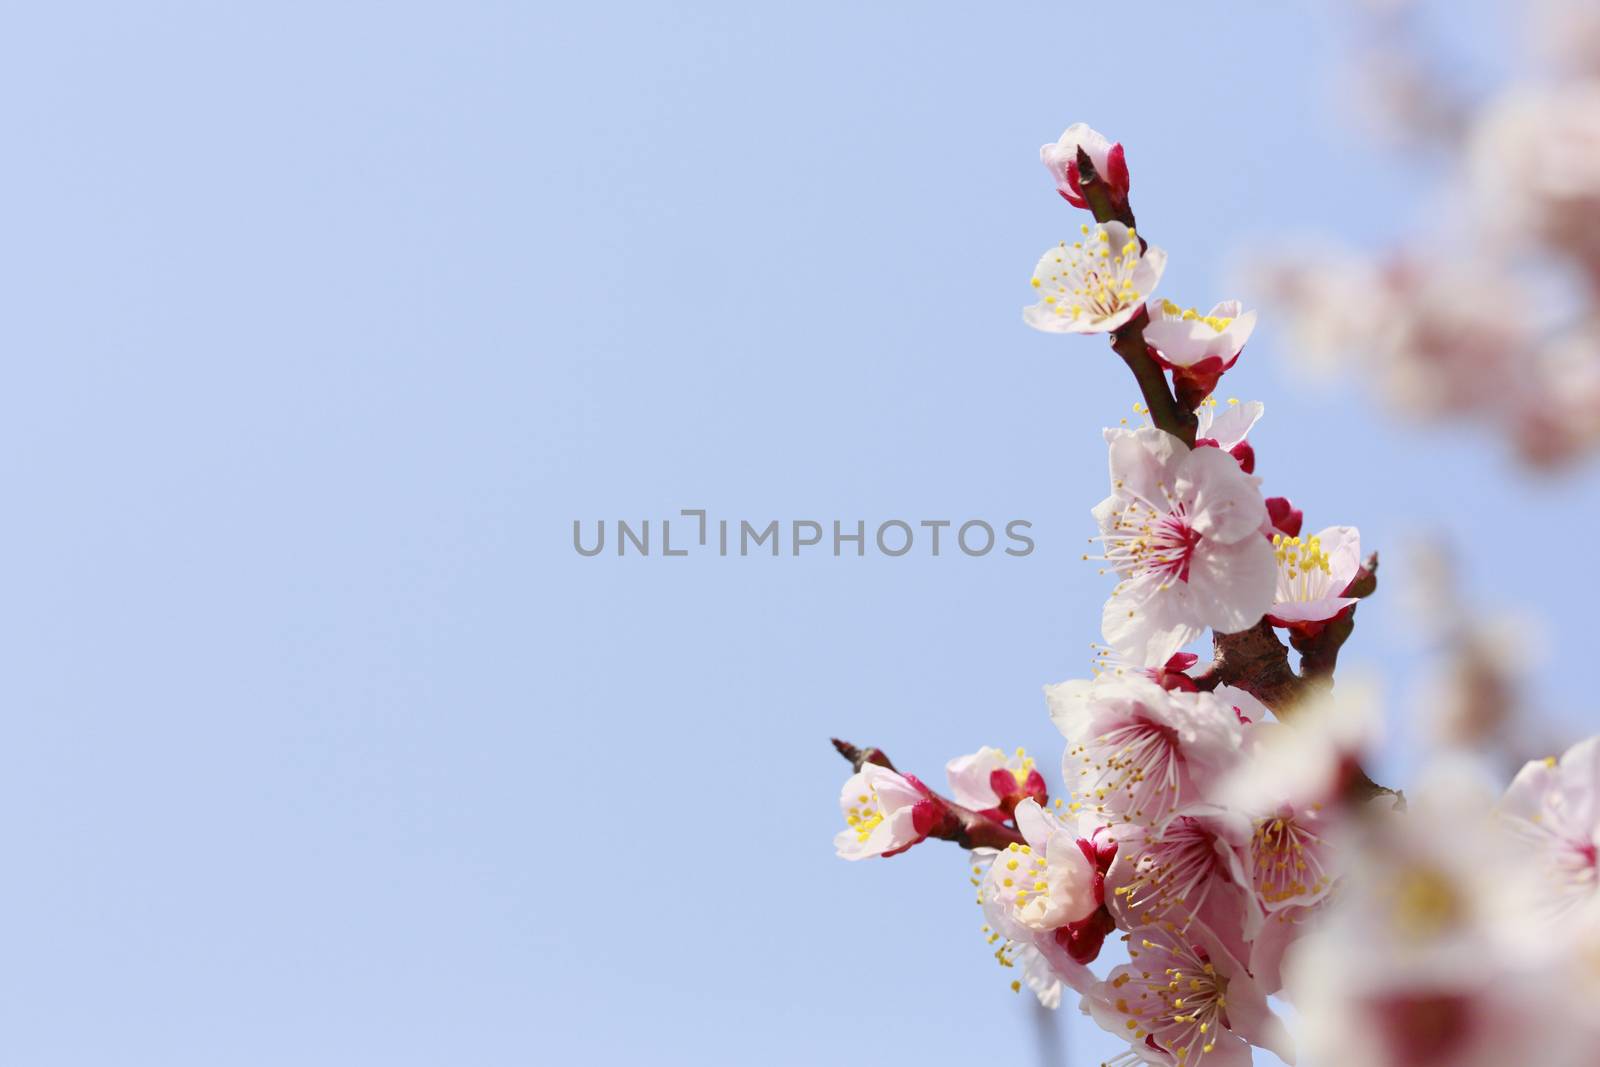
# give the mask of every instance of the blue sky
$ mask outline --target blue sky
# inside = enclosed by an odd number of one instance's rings
[[[1051,190],[1035,151],[1072,121],[1086,120],[1126,142],[1142,231],[1170,252],[1164,293],[1209,306],[1243,244],[1306,229],[1374,244],[1418,210],[1426,174],[1397,165],[1336,124],[1341,24],[1317,4],[1235,3],[1222,12],[1156,5],[1012,4],[1004,10],[888,2],[791,5],[46,5],[15,14],[1,47],[7,378],[0,435],[12,513],[4,633],[8,717],[0,786],[11,852],[0,1027],[7,1062],[36,1065],[683,1063],[1035,1062],[1028,1010],[987,955],[959,855],[935,845],[890,862],[844,865],[830,855],[841,772],[829,734],[884,745],[902,766],[937,779],[944,760],[987,743],[1058,752],[1039,687],[1086,671],[1107,583],[1077,559],[1106,476],[1099,433],[1136,399],[1123,367],[1095,341],[1036,335],[1019,322],[1035,257],[1079,222]],[[1381,550],[1435,526],[1455,531],[1477,595],[1550,616],[1557,660],[1580,653],[1578,601],[1588,574],[1553,574],[1526,532],[1576,530],[1594,514],[1595,475],[1526,483],[1488,441],[1394,427],[1349,393],[1306,390],[1268,320],[1223,391],[1268,403],[1254,442],[1269,490],[1294,496],[1313,526],[1352,522]],[[570,545],[572,520],[659,519],[696,506],[732,520],[1030,519],[1039,547],[1030,557],[579,558]],[[1346,656],[1403,691],[1411,672],[1405,614],[1380,591]],[[1493,75],[1498,24],[1471,4],[1450,25],[1470,69]],[[1077,1065],[1116,1048],[1070,1017],[1066,1037]],[[1550,706],[1583,710],[1581,679],[1551,672]]]

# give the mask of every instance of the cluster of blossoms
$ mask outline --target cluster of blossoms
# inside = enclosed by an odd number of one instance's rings
[[[1139,382],[1151,425],[1106,429],[1110,492],[1093,510],[1101,571],[1115,580],[1102,612],[1103,645],[1092,677],[1046,686],[1046,709],[1064,738],[1059,796],[1033,756],[986,747],[947,763],[948,797],[893,767],[881,751],[834,742],[855,769],[839,796],[845,826],[834,843],[845,860],[896,855],[931,837],[964,846],[994,956],[1050,1008],[1070,993],[1096,1022],[1128,1043],[1118,1063],[1246,1065],[1257,1047],[1292,1062],[1296,1044],[1274,1001],[1294,1002],[1305,1021],[1302,1042],[1323,1062],[1379,1065],[1600,1061],[1600,1031],[1566,1026],[1558,1042],[1537,1037],[1581,996],[1600,992],[1600,740],[1524,769],[1499,804],[1428,794],[1410,809],[1360,769],[1375,740],[1373,703],[1331,677],[1360,600],[1375,590],[1376,556],[1362,560],[1358,530],[1337,524],[1311,534],[1288,498],[1264,496],[1249,436],[1263,407],[1212,396],[1248,341],[1255,315],[1228,301],[1203,314],[1155,296],[1166,257],[1135,229],[1124,149],[1080,124],[1040,152],[1063,198],[1096,219],[1039,258],[1024,321],[1048,333],[1105,333]],[[1187,646],[1210,630],[1215,658],[1204,668]],[[1504,977],[1538,979],[1540,993],[1504,992]],[[1511,955],[1533,929],[1550,951]],[[1516,1038],[1480,1019],[1517,1019]],[[1499,869],[1535,874],[1484,878]],[[1339,1043],[1360,1037],[1360,1056]],[[1280,634],[1300,656],[1295,670]]]
[[[1517,0],[1514,20],[1531,32],[1524,73],[1479,101],[1451,93],[1458,80],[1407,32],[1417,14],[1410,0],[1384,0],[1364,41],[1382,43],[1363,49],[1353,81],[1371,97],[1372,111],[1402,145],[1430,160],[1442,156],[1454,164],[1431,213],[1437,225],[1373,254],[1331,247],[1296,247],[1290,254],[1263,257],[1255,280],[1291,325],[1295,353],[1322,369],[1355,362],[1394,409],[1425,420],[1478,421],[1502,434],[1525,462],[1545,468],[1570,463],[1600,447],[1600,18],[1591,0]]]

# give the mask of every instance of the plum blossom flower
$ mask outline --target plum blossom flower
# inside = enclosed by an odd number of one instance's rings
[[[1003,818],[1008,817],[1020,801],[1030,797],[1042,805],[1047,799],[1047,786],[1043,777],[1036,768],[1035,760],[1019,747],[1011,757],[998,748],[985,746],[975,753],[950,760],[946,768],[953,796],[957,803],[977,811]]]
[[[978,900],[984,909],[990,944],[1001,942],[994,955],[1003,967],[1023,966],[1023,979],[1012,983],[1014,991],[1025,981],[1047,1007],[1059,1003],[1061,984],[1083,993],[1097,981],[1087,965],[1098,956],[1105,936],[1116,927],[1105,905],[1105,874],[1117,853],[1117,843],[1105,828],[1089,820],[1079,820],[1076,827],[1028,799],[1018,806],[1017,821],[1027,843],[1000,850],[983,849],[973,852],[973,872],[980,887]]]
[[[1228,696],[1214,693],[1171,691],[1138,674],[1118,677],[1106,674],[1093,681],[1071,681],[1045,687],[1051,718],[1069,742],[1063,758],[1063,776],[1074,793],[1070,811],[1087,811],[1112,825],[1127,822],[1157,823],[1183,805],[1200,800],[1205,789],[1233,767],[1241,754],[1244,724]]]
[[[1069,245],[1064,241],[1043,253],[1034,270],[1030,284],[1039,292],[1040,302],[1024,307],[1023,318],[1028,325],[1045,332],[1086,334],[1113,331],[1130,321],[1140,311],[1158,283],[1165,266],[1166,253],[1153,245],[1142,252],[1136,231],[1116,221],[1080,228],[1084,239]]]
[[[1255,326],[1256,311],[1243,311],[1239,300],[1219,302],[1204,316],[1195,308],[1183,308],[1167,299],[1147,303],[1149,319],[1143,334],[1158,362],[1174,372],[1174,383],[1180,402],[1192,408],[1211,393],[1221,376],[1236,363]]]
[[[1220,411],[1215,398],[1208,398],[1195,409],[1197,421],[1196,434],[1197,444],[1205,442],[1228,453],[1245,442],[1251,430],[1264,414],[1264,405],[1258,401],[1241,402],[1231,398]]]
[[[937,820],[938,808],[921,783],[876,764],[867,763],[846,781],[840,796],[840,807],[848,826],[834,838],[837,855],[845,860],[857,860],[877,856],[890,856],[906,850],[924,838]]]
[[[1084,1006],[1102,1028],[1129,1041],[1128,1055],[1117,1063],[1141,1062],[1164,1067],[1245,1067],[1252,1062],[1250,1046],[1260,1046],[1293,1063],[1293,1043],[1285,1027],[1269,1007],[1266,993],[1244,965],[1202,924],[1180,931],[1161,923],[1135,928],[1128,936],[1130,962],[1114,969],[1103,984],[1085,997]]]
[[[1254,473],[1255,460],[1254,451],[1246,438],[1264,412],[1264,405],[1257,401],[1242,403],[1230,397],[1225,408],[1220,412],[1215,398],[1208,396],[1195,409],[1197,421],[1196,447],[1212,446],[1232,455],[1246,474]]]
[[[1028,799],[1017,806],[1017,825],[1027,843],[1013,844],[996,856],[983,882],[982,897],[986,915],[994,926],[1009,927],[1017,924],[1035,931],[1050,931],[1088,918],[1102,902],[1097,897],[1097,868],[1093,856],[1080,846],[1078,832]]]
[[[1544,907],[1557,918],[1578,909],[1600,909],[1600,737],[1591,737],[1571,747],[1559,760],[1553,757],[1528,763],[1513,780],[1499,808],[1513,830],[1536,850],[1540,872],[1538,888]]]
[[[1355,527],[1333,526],[1305,538],[1275,534],[1272,543],[1278,569],[1275,601],[1267,616],[1273,625],[1289,628],[1309,637],[1358,600],[1345,594],[1361,569],[1359,532]]]
[[[1289,958],[1287,990],[1301,1012],[1308,1051],[1321,1060],[1387,1067],[1495,1067],[1510,1063],[1594,1064],[1594,1042],[1564,996],[1561,965],[1568,939],[1539,932],[1529,921],[1528,882],[1510,827],[1491,818],[1491,799],[1476,774],[1437,766],[1410,795],[1406,811],[1380,809],[1376,800],[1343,843],[1350,869],[1313,930]]]
[[[1160,921],[1184,929],[1198,919],[1215,931],[1228,930],[1242,943],[1246,909],[1235,854],[1250,839],[1249,821],[1238,814],[1205,803],[1183,807],[1153,827],[1127,823],[1115,830],[1123,859],[1113,865],[1106,880],[1123,926],[1132,927]]]
[[[1129,192],[1130,180],[1123,145],[1109,141],[1105,136],[1082,122],[1067,128],[1056,143],[1044,145],[1040,150],[1040,159],[1054,177],[1059,194],[1075,207],[1087,208],[1088,204],[1082,195],[1077,155],[1080,148],[1088,155],[1098,175],[1103,179],[1114,203],[1125,203]]]
[[[1242,472],[1233,458],[1213,448],[1189,449],[1171,435],[1149,426],[1135,430],[1107,430],[1112,494],[1093,509],[1105,550],[1103,558],[1120,579],[1103,610],[1102,628],[1105,641],[1132,663],[1159,665],[1209,627],[1226,634],[1243,630],[1258,622],[1273,602],[1278,567],[1270,544],[1260,534],[1268,515],[1255,481]]]

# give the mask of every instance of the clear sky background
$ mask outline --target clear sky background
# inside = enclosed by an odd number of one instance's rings
[[[1134,387],[1100,341],[1036,335],[1019,322],[1035,257],[1078,224],[1035,159],[1038,145],[1084,119],[1127,143],[1141,230],[1171,254],[1162,291],[1188,304],[1222,299],[1237,249],[1284,231],[1322,230],[1372,244],[1419,210],[1420,179],[1337,124],[1342,23],[1315,3],[939,4],[72,4],[14,7],[0,36],[1,450],[7,500],[0,802],[8,860],[0,886],[0,1061],[21,1066],[1036,1063],[1029,1010],[988,956],[960,856],[937,844],[893,861],[846,865],[831,856],[842,774],[829,734],[884,745],[901,766],[941,780],[944,760],[987,743],[1059,754],[1039,686],[1085,673],[1108,583],[1078,559],[1106,479],[1099,428],[1129,413]],[[1434,525],[1456,531],[1478,595],[1547,614],[1555,665],[1585,654],[1590,572],[1551,564],[1549,546],[1594,520],[1596,476],[1527,483],[1488,441],[1398,429],[1350,395],[1305,390],[1268,321],[1222,391],[1267,401],[1258,470],[1318,526],[1347,521],[1385,551]],[[579,558],[571,521],[657,519],[697,506],[731,519],[1030,519],[1038,547],[1030,557]],[[1404,691],[1413,650],[1392,582],[1366,607],[1348,656]],[[1448,20],[1467,77],[1493,78],[1506,28],[1469,3]],[[1583,675],[1553,670],[1543,684],[1552,708],[1591,708]],[[1115,1049],[1076,1016],[1063,1018],[1075,1066]],[[1405,707],[1397,698],[1389,777],[1405,781]]]

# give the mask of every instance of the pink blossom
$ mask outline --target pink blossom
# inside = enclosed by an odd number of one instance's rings
[[[1244,965],[1202,924],[1178,931],[1156,923],[1134,929],[1128,936],[1130,962],[1114,969],[1105,981],[1084,998],[1084,1006],[1103,1028],[1129,1041],[1131,1057],[1161,1067],[1244,1067],[1252,1062],[1251,1046],[1263,1047],[1292,1063],[1295,1051],[1287,1030],[1268,1005],[1266,993]]]
[[[1182,930],[1199,920],[1222,937],[1236,954],[1242,954],[1247,906],[1236,853],[1246,847],[1250,834],[1249,820],[1208,803],[1183,807],[1152,827],[1130,822],[1115,828],[1121,855],[1107,875],[1113,911],[1123,929],[1159,922]]]
[[[986,746],[975,753],[953,759],[945,766],[952,794],[958,804],[1001,819],[1008,818],[1019,802],[1030,797],[1042,804],[1047,801],[1047,786],[1033,759],[1021,747],[1010,757],[1000,749]]]
[[[1247,440],[1248,434],[1263,413],[1264,407],[1258,400],[1242,404],[1236,399],[1229,399],[1226,407],[1219,414],[1216,398],[1207,396],[1195,410],[1197,420],[1196,447],[1208,446],[1217,448],[1234,456],[1244,474],[1254,473],[1255,459],[1254,449]]]
[[[991,943],[1003,941],[995,954],[1002,966],[1024,965],[1024,980],[1047,1006],[1059,1001],[1061,983],[1081,993],[1092,987],[1096,979],[1086,966],[1098,956],[1104,937],[1116,928],[1105,905],[1105,874],[1117,853],[1117,844],[1107,831],[1090,820],[1064,821],[1029,799],[1017,806],[1017,821],[1027,843],[1002,850],[979,850],[973,854],[974,874],[980,875],[979,903],[983,906]]]
[[[1359,531],[1355,527],[1335,526],[1306,537],[1275,535],[1272,542],[1278,569],[1275,601],[1267,616],[1273,625],[1289,628],[1310,637],[1358,599],[1344,595],[1361,570]]]
[[[1221,409],[1214,398],[1208,398],[1195,409],[1197,419],[1196,442],[1205,442],[1228,453],[1245,442],[1251,430],[1264,414],[1264,405],[1258,401],[1241,402],[1232,398]]]
[[[1154,245],[1142,250],[1136,231],[1115,220],[1093,227],[1081,226],[1082,240],[1070,244],[1060,242],[1040,256],[1030,281],[1040,300],[1024,308],[1024,321],[1036,330],[1053,333],[1094,333],[1114,331],[1134,318],[1157,286],[1166,264],[1166,253]]]
[[[1530,921],[1527,878],[1509,828],[1491,818],[1490,797],[1476,774],[1441,766],[1410,792],[1405,810],[1374,800],[1341,844],[1350,858],[1338,892],[1321,907],[1316,926],[1289,955],[1286,990],[1300,1010],[1309,1051],[1321,1061],[1389,1067],[1494,1067],[1525,1063],[1587,1065],[1595,1062],[1594,1032],[1570,1001],[1572,981],[1563,964],[1578,931],[1540,932]]]
[[[1559,760],[1552,758],[1530,762],[1514,778],[1499,806],[1512,828],[1535,849],[1539,869],[1538,890],[1543,907],[1558,917],[1574,910],[1600,908],[1600,765],[1600,737],[1591,737],[1571,747]]]
[[[1104,181],[1114,203],[1126,202],[1130,187],[1130,178],[1122,144],[1110,142],[1105,136],[1081,122],[1067,128],[1056,143],[1044,145],[1040,150],[1040,158],[1055,180],[1059,194],[1075,207],[1087,208],[1088,204],[1082,195],[1077,155],[1080,148],[1088,155],[1097,173]]]
[[[1092,856],[1080,847],[1078,830],[1045,811],[1030,798],[1017,806],[1017,825],[1027,843],[1011,846],[998,854],[983,883],[982,894],[986,915],[994,925],[1009,926],[1016,923],[1033,931],[1050,931],[1087,918],[1100,906],[1096,864]]]
[[[1236,632],[1254,625],[1272,604],[1278,569],[1270,544],[1259,534],[1268,517],[1257,485],[1232,458],[1212,448],[1189,449],[1171,435],[1149,426],[1135,430],[1107,430],[1112,494],[1092,510],[1101,530],[1105,560],[1120,579],[1103,611],[1102,629],[1106,642],[1132,664],[1159,665],[1209,627],[1221,632]]]
[[[1255,325],[1257,313],[1243,311],[1239,301],[1220,302],[1204,315],[1194,308],[1184,308],[1167,300],[1147,302],[1148,321],[1143,335],[1159,363],[1173,371],[1175,389],[1180,403],[1192,409],[1211,393],[1221,376],[1236,363]]]
[[[1107,823],[1158,823],[1180,807],[1200,800],[1205,789],[1233,767],[1240,755],[1245,727],[1232,705],[1214,693],[1170,691],[1140,675],[1105,676],[1092,682],[1072,681],[1045,688],[1051,716],[1069,743],[1063,758],[1063,775],[1074,797],[1068,810],[1088,812]]]
[[[921,783],[876,764],[867,763],[846,781],[840,796],[840,807],[848,826],[834,838],[837,855],[845,860],[857,860],[875,856],[889,856],[905,850],[923,839],[936,821],[939,810]]]

